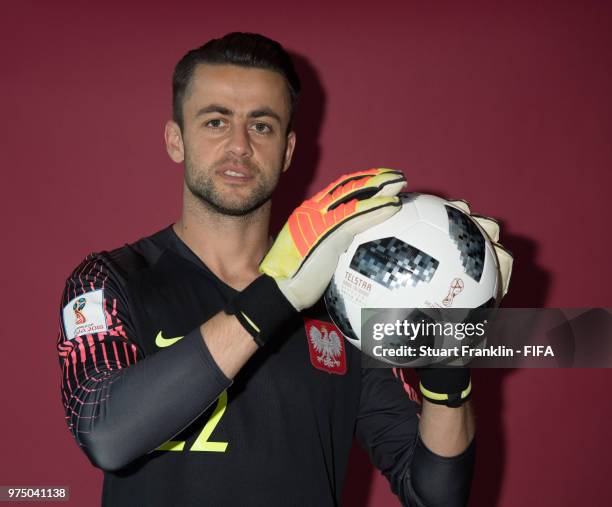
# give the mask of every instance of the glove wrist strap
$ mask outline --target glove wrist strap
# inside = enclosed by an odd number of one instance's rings
[[[419,387],[423,397],[432,403],[456,408],[460,406],[468,400],[471,394],[472,388],[469,368],[417,368],[416,371],[420,378],[420,382]]]
[[[267,275],[262,275],[228,302],[224,310],[226,314],[235,316],[244,328],[253,338],[260,347],[266,344],[279,330],[284,324],[298,313],[280,290],[273,278]]]

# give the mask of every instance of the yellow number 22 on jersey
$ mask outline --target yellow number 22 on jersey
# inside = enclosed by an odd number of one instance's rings
[[[225,452],[229,442],[217,442],[209,440],[215,428],[220,421],[227,407],[228,400],[227,391],[223,391],[218,398],[216,405],[211,415],[193,444],[189,450],[194,451],[221,452]],[[183,451],[185,446],[186,441],[178,441],[170,440],[160,446],[155,450],[164,451]],[[183,337],[164,339],[160,330],[156,338],[156,343],[158,347],[164,347],[169,346],[178,341]]]

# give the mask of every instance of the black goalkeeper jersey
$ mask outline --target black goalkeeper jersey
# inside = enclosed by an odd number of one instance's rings
[[[361,369],[359,350],[347,345],[322,308],[303,313],[294,319],[272,343],[258,350],[232,381],[226,378],[209,354],[198,327],[222,309],[236,291],[217,278],[169,227],[156,234],[116,250],[89,255],[69,278],[63,295],[58,349],[62,375],[62,393],[68,426],[80,446],[94,464],[104,470],[103,506],[331,506],[339,504],[352,440],[355,433],[377,467],[389,478],[393,491],[406,498],[404,479],[409,470],[418,439],[418,404],[410,398],[390,369]]]

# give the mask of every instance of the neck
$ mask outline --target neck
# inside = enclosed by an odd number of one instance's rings
[[[259,275],[258,266],[270,247],[269,224],[271,205],[270,201],[247,215],[238,217],[221,214],[185,189],[183,207],[181,218],[172,226],[179,237],[204,263],[217,276],[227,284],[238,290],[242,290]]]

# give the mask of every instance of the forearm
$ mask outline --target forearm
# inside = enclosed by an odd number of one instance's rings
[[[356,428],[356,435],[360,443],[368,452],[374,464],[389,479],[393,492],[397,494],[404,505],[415,507],[464,507],[468,501],[475,456],[474,424],[469,401],[457,408],[435,405],[425,400],[418,418],[418,405],[407,398],[401,380],[392,375],[387,369],[363,369],[361,402]]]
[[[419,426],[419,431],[409,472],[406,476],[402,499],[408,505],[416,505],[420,507],[464,507],[468,503],[475,460],[474,420],[470,402],[464,403],[461,407],[453,408],[434,404],[424,400]]]
[[[235,317],[220,312],[171,347],[127,367],[90,375],[70,396],[68,404],[75,437],[95,465],[106,470],[116,470],[154,449],[181,431],[210,406],[229,385],[237,373],[259,347]]]
[[[419,431],[424,444],[433,452],[438,455],[448,457],[454,456],[463,452],[474,437],[475,431],[474,415],[470,400],[459,407],[453,408],[443,405],[433,404],[424,398],[419,425]]]
[[[145,358],[130,366],[96,373],[92,372],[76,387],[66,394],[66,405],[75,437],[95,466],[107,470],[118,470],[139,457],[155,449],[181,431],[210,406],[231,383],[215,363],[202,338],[200,330],[196,329],[173,346],[152,356]]]

